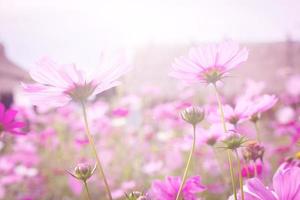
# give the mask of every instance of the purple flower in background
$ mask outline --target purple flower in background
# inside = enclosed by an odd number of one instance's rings
[[[160,200],[175,200],[178,191],[181,183],[181,179],[178,177],[166,177],[165,181],[161,181],[157,180],[153,182],[149,192],[149,195],[151,199]],[[195,176],[188,179],[187,180],[184,186],[181,194],[182,194],[184,200],[196,200],[197,198],[197,193],[203,192],[206,188],[206,187],[202,185],[201,181],[199,176]]]
[[[4,104],[0,103],[0,134],[3,134],[1,133],[6,132],[17,135],[24,135],[25,133],[20,130],[21,128],[25,127],[25,123],[17,121],[15,119],[17,112],[16,110],[11,109],[5,110]]]

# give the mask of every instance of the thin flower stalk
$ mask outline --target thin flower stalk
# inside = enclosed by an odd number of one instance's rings
[[[82,181],[84,182],[84,186],[86,191],[87,197],[88,200],[92,200],[88,187],[88,186],[86,181]]]
[[[241,168],[241,164],[239,155],[237,150],[235,150],[235,152],[236,158],[238,162],[237,161],[238,166],[239,176],[239,181],[241,193],[241,196],[242,200],[246,199],[245,198],[244,196],[243,185],[243,180]]]
[[[84,121],[85,125],[86,133],[87,136],[95,158],[96,158],[97,165],[99,169],[99,174],[101,179],[102,177],[105,185],[105,186],[107,194],[108,194],[109,200],[112,200],[112,197],[110,188],[104,172],[99,156],[97,152],[94,140],[92,135],[91,134],[88,122],[87,115],[86,107],[84,102],[81,102],[83,113]]]
[[[181,183],[176,197],[176,200],[179,200],[181,197],[181,193],[187,178],[188,173],[191,163],[193,152],[194,154],[196,139],[196,125],[193,125],[193,142],[192,147],[190,151],[189,155],[185,169]]]
[[[259,143],[261,142],[260,133],[258,125],[258,122],[257,121],[255,122],[254,123],[256,134],[256,138]]]
[[[232,163],[231,153],[229,149],[227,149],[227,154],[228,160],[230,171],[231,180],[233,193],[234,195],[234,199],[237,200],[237,194],[235,182],[234,177],[234,175]],[[216,86],[216,84],[214,84],[214,89],[215,91],[218,104],[218,106],[220,113],[222,123],[225,134],[227,132],[227,128],[226,126],[224,114],[223,107],[222,105],[220,96]]]

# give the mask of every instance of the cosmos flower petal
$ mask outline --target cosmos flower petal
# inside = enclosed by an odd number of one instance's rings
[[[71,99],[70,97],[66,95],[62,95],[63,91],[59,88],[52,87],[36,84],[23,84],[23,87],[26,95],[31,98],[31,103],[35,105],[42,105],[46,103],[44,102],[47,102],[47,106],[62,106],[67,104]]]
[[[258,179],[256,178],[254,178],[249,180],[248,181],[246,185],[246,192],[248,189],[248,192],[247,193],[251,194],[249,195],[255,196],[259,199],[264,200],[276,200],[276,198],[272,192],[272,191],[265,187],[263,183]]]
[[[290,167],[290,168],[278,170],[275,174],[273,178],[273,186],[275,191],[279,198],[280,199],[289,200],[293,200],[300,199],[300,168],[298,167]]]
[[[222,43],[218,46],[218,51],[217,56],[218,54],[216,65],[219,66],[225,66],[226,69],[229,70],[237,66],[248,59],[248,50],[245,48],[239,50],[239,45],[236,43],[230,40]]]
[[[15,110],[9,109],[11,110],[7,110],[5,113],[5,115],[3,121],[5,123],[10,123],[15,117],[17,113],[17,111]]]
[[[68,82],[67,80],[62,77],[59,71],[59,66],[55,62],[48,58],[43,58],[37,62],[38,67],[34,69],[29,72],[31,76],[34,80],[38,82],[46,85],[50,85],[63,88]]]
[[[25,127],[25,123],[23,122],[19,122],[16,121],[9,123],[6,127],[10,129],[11,128],[24,128]]]
[[[105,84],[101,84],[97,86],[92,96],[96,95],[103,92],[104,91],[105,91],[112,88],[120,85],[122,83],[118,81],[115,81],[110,83]]]

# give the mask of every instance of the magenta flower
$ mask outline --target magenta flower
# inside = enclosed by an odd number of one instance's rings
[[[231,41],[225,41],[219,44],[208,45],[203,47],[192,48],[189,52],[188,56],[178,58],[172,66],[172,70],[170,75],[174,77],[185,81],[188,83],[195,83],[199,82],[210,83],[214,84],[219,81],[226,76],[230,70],[236,67],[243,62],[247,60],[248,56],[248,51],[244,48],[239,50],[239,45]]]
[[[0,133],[1,135],[4,131],[5,132],[17,135],[24,135],[25,133],[19,129],[25,127],[25,123],[17,121],[15,119],[17,112],[16,110],[11,109],[5,110],[4,104],[0,103]]]
[[[273,177],[273,189],[265,186],[259,179],[255,178],[249,180],[246,185],[244,190],[245,192],[245,200],[296,200],[300,199],[300,167],[292,167],[285,169],[280,167],[277,171]],[[228,199],[233,199],[233,196]]]
[[[149,192],[149,195],[151,199],[160,200],[175,200],[178,191],[181,183],[181,179],[178,177],[166,177],[165,181],[158,181],[158,180],[153,182]],[[188,179],[187,180],[184,187],[183,188],[182,192],[183,198],[185,200],[194,200],[198,199],[196,194],[202,192],[207,188],[201,184],[200,178],[199,176],[195,176]]]
[[[85,101],[104,91],[116,86],[120,83],[116,80],[131,69],[125,61],[124,59],[117,59],[115,63],[110,63],[106,65],[102,67],[107,69],[109,64],[111,69],[99,71],[95,74],[89,75],[80,70],[74,65],[59,65],[48,59],[43,59],[38,62],[38,68],[31,71],[30,72],[31,77],[38,83],[34,84],[23,84],[25,91],[30,97],[33,104],[38,105],[43,105],[46,101],[47,106],[56,107],[64,106],[71,101]]]

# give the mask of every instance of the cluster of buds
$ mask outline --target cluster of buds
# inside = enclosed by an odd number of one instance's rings
[[[188,123],[193,124],[191,125],[195,126],[203,120],[205,116],[205,112],[203,108],[199,107],[190,107],[186,109],[181,113],[182,119]]]
[[[229,131],[227,136],[222,140],[222,142],[225,146],[222,148],[233,150],[235,150],[241,147],[242,147],[243,144],[247,141],[245,137],[239,134],[234,131]]]
[[[72,172],[68,171],[69,174],[75,178],[82,181],[86,182],[93,174],[96,168],[96,165],[93,166],[87,163],[81,163],[79,164],[75,167],[75,168],[74,172]]]
[[[263,161],[263,157],[264,155],[265,149],[261,144],[256,141],[251,141],[247,143],[245,149],[243,151],[243,156],[246,161],[254,161],[254,162],[258,159],[262,161]]]
[[[146,195],[141,192],[137,191],[135,191],[128,194],[124,194],[126,195],[126,200],[149,200],[149,199]]]

